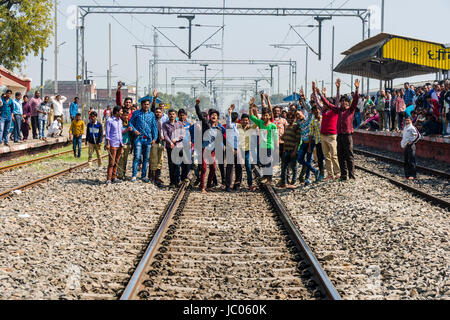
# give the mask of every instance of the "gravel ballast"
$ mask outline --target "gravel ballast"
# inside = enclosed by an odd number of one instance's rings
[[[330,278],[344,299],[450,299],[450,283],[448,279],[449,257],[449,237],[450,225],[448,217],[448,210],[435,206],[394,186],[385,180],[358,171],[358,177],[356,181],[343,182],[331,181],[300,188],[292,192],[277,190],[301,232],[324,267]]]
[[[174,191],[163,191],[150,184],[125,182],[108,186],[104,184],[106,176],[105,169],[91,171],[83,170],[74,172],[5,199],[0,204],[0,279],[0,299],[115,299],[124,287],[141,253],[145,249],[163,211]]]

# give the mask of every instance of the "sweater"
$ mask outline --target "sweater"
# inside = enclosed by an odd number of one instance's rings
[[[72,121],[69,131],[70,134],[73,134],[73,136],[82,136],[86,128],[85,124],[82,120],[76,121],[78,120],[73,120],[75,121]]]
[[[86,137],[86,139],[89,143],[94,144],[101,144],[103,140],[103,128],[102,124],[97,121],[96,122],[96,123],[89,122],[87,126]]]

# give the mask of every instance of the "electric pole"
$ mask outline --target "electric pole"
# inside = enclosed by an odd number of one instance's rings
[[[57,0],[54,1],[55,10],[54,15],[55,35],[55,40],[54,38],[55,44],[55,66],[54,87],[55,94],[58,94],[58,41],[57,14],[57,7],[58,5]]]
[[[112,73],[112,51],[111,32],[111,25],[109,22],[109,64],[108,83],[108,98],[110,103],[112,100],[112,85],[111,81]]]
[[[45,49],[41,48],[41,69],[40,82],[41,82],[40,89],[40,93],[42,98],[43,96],[44,78],[43,74],[44,70],[44,60],[45,62],[44,55],[44,50]]]

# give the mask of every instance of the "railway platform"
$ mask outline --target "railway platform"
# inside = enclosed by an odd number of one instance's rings
[[[353,139],[355,146],[364,146],[397,153],[403,153],[400,144],[403,135],[399,133],[380,131],[369,131],[356,129],[353,136]],[[450,138],[444,138],[441,136],[432,136],[428,137],[424,137],[418,142],[416,153],[418,157],[428,159],[436,160],[448,163],[450,163]]]
[[[47,151],[63,147],[70,144],[69,138],[69,132],[70,124],[65,124],[63,128],[63,135],[58,137],[52,138],[47,138],[47,141],[43,141],[38,139],[30,139],[24,142],[16,143],[10,141],[8,146],[0,145],[0,162],[6,161],[15,158],[26,155],[30,155]]]

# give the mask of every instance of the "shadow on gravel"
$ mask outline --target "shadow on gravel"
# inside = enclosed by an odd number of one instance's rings
[[[72,180],[68,180],[68,184],[74,184],[91,185],[100,185],[105,184],[105,181],[97,179],[70,179]]]

